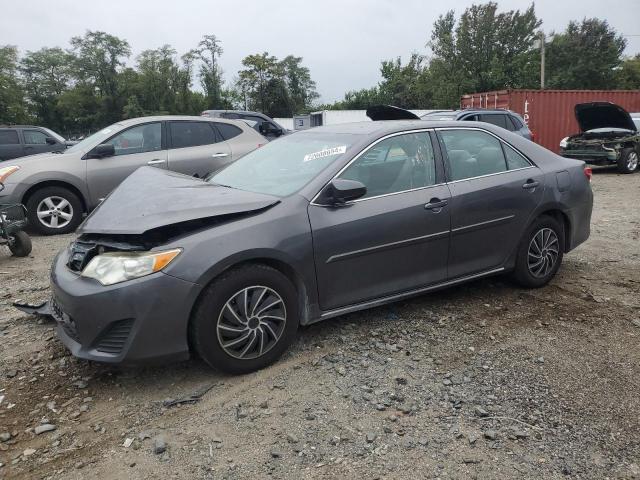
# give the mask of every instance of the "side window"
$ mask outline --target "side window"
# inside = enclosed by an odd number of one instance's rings
[[[515,130],[519,130],[523,128],[524,126],[521,120],[517,117],[513,115],[509,115],[508,117],[511,121],[513,124],[515,128]]]
[[[236,126],[224,123],[215,123],[215,125],[224,140],[228,140],[237,136],[241,134],[242,130]]]
[[[480,115],[480,121],[481,121],[495,125],[505,129],[507,129],[506,115],[502,114],[484,114]]]
[[[460,180],[507,171],[505,158],[499,140],[488,134],[478,130],[459,129],[457,130],[444,130],[439,133],[446,151],[449,163],[451,181]]]
[[[478,116],[476,115],[468,115],[461,120],[464,121],[478,121]]]
[[[361,181],[367,188],[365,198],[419,188],[435,184],[435,163],[433,150],[429,134],[425,132],[419,132],[394,136],[381,141],[357,159],[341,174],[339,178]]]
[[[46,145],[46,135],[40,131],[32,130],[23,130],[24,139],[26,144],[33,145]]]
[[[0,145],[11,145],[20,144],[19,138],[16,130],[0,130]]]
[[[153,123],[151,124],[145,124],[133,127],[117,135],[105,143],[114,145],[116,156],[141,153],[146,152],[161,150],[161,123]]]
[[[503,143],[503,146],[508,168],[510,170],[528,167],[532,165],[520,154],[508,145]]]
[[[217,142],[215,133],[210,122],[173,121],[169,123],[173,148],[180,148],[189,147],[212,144]]]

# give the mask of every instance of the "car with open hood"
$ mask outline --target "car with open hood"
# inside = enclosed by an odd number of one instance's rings
[[[120,121],[101,130],[63,151],[33,155],[0,163],[0,182],[6,186],[0,194],[0,203],[21,203],[26,205],[30,227],[43,234],[59,234],[73,232],[81,222],[85,214],[91,211],[121,182],[139,167],[146,166],[175,171],[197,177],[204,177],[264,144],[268,141],[244,122],[231,120],[189,116],[152,116]]]
[[[581,132],[565,138],[560,142],[560,154],[565,157],[583,160],[589,164],[598,165],[616,165],[619,172],[627,174],[637,171],[639,167],[640,143],[640,136],[637,125],[627,111],[618,105],[608,102],[591,102],[576,105],[574,109],[576,119]]]
[[[522,286],[534,288],[547,284],[559,269],[564,255],[589,238],[592,203],[590,172],[581,161],[563,158],[504,129],[481,123],[401,121],[329,125],[293,133],[259,148],[205,179],[143,166],[130,176],[80,225],[78,237],[55,257],[51,273],[52,296],[50,307],[61,341],[78,357],[96,361],[129,364],[187,359],[191,355],[199,356],[214,367],[236,373],[248,372],[272,364],[295,338],[297,327],[484,277],[508,273]]]

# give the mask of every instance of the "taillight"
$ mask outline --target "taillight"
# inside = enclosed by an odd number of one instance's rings
[[[265,145],[266,144],[260,143],[258,145],[257,143],[257,148],[259,148]]]
[[[536,136],[534,132],[532,131],[530,131],[531,139],[531,141],[535,142],[536,140]]]
[[[592,168],[588,166],[585,166],[584,169],[584,174],[587,178],[589,182],[591,182],[592,176]]]

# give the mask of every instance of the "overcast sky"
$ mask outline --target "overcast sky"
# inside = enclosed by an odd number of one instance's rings
[[[186,0],[169,2],[157,0],[113,0],[107,1],[85,0],[33,0],[25,1],[3,0],[0,18],[0,44],[17,45],[21,52],[56,46],[67,48],[70,37],[83,34],[87,30],[101,30],[128,40],[135,55],[143,50],[169,43],[181,54],[196,46],[204,34],[216,34],[222,41],[224,52],[221,60],[227,82],[231,81],[241,67],[241,59],[247,55],[264,51],[281,58],[289,54],[303,57],[305,66],[309,67],[323,101],[339,100],[346,91],[375,85],[380,80],[379,67],[381,60],[401,56],[405,59],[412,52],[429,53],[425,48],[434,20],[448,9],[454,9],[458,14],[474,2],[470,0],[449,0],[445,2],[422,0],[326,0],[311,2],[288,0],[246,0],[240,1]],[[535,13],[542,19],[544,32],[563,30],[569,20],[595,17],[606,19],[618,32],[627,36],[628,44],[626,54],[640,53],[640,0],[537,0]],[[530,3],[516,0],[499,0],[500,10],[524,9]]]

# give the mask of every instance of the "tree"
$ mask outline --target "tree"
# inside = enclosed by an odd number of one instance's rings
[[[20,123],[28,121],[28,115],[23,90],[18,73],[18,52],[15,46],[6,45],[0,47],[0,124],[5,123]]]
[[[292,116],[296,114],[306,112],[311,108],[312,104],[319,96],[316,90],[316,83],[312,80],[309,69],[306,67],[302,66],[302,57],[296,57],[292,55],[288,55],[280,63],[284,76],[290,102],[287,114],[287,116]]]
[[[73,37],[70,42],[75,54],[75,67],[78,81],[92,87],[100,101],[100,106],[97,121],[102,124],[112,123],[120,118],[124,101],[118,94],[118,73],[124,66],[124,61],[132,53],[128,42],[115,36],[99,31],[88,31],[83,37]]]
[[[278,95],[278,80],[282,80],[283,75],[282,68],[275,56],[270,56],[267,51],[261,54],[249,55],[242,60],[242,64],[245,68],[239,72],[239,87],[245,94],[248,99],[248,106],[252,109],[256,109],[268,115],[271,115],[270,109],[274,102],[273,95]]]
[[[533,4],[523,12],[519,10],[497,13],[497,4],[493,2],[480,5],[473,5],[465,10],[457,22],[453,10],[440,16],[435,23],[429,45],[434,55],[430,66],[435,100],[450,106],[458,103],[460,94],[470,91],[484,91],[508,87],[513,88],[525,88],[535,86],[535,64],[536,52],[533,46],[537,30],[542,23],[536,17]]]
[[[580,23],[571,21],[563,33],[555,35],[547,46],[547,60],[546,69],[549,88],[570,89],[610,89],[616,82],[616,70],[622,63],[622,54],[626,46],[626,40],[620,35],[604,20],[593,19],[585,19]]]
[[[640,89],[640,54],[638,54],[632,58],[626,58],[622,63],[620,68],[616,73],[617,79],[616,84],[618,89]]]
[[[20,69],[23,75],[25,87],[29,102],[33,109],[33,113],[37,118],[37,122],[48,126],[54,129],[59,129],[63,127],[60,113],[57,109],[57,99],[64,92],[70,88],[73,74],[72,68],[73,56],[56,46],[55,48],[46,48],[33,52],[28,52],[20,63]]]
[[[202,61],[199,72],[201,84],[205,92],[207,101],[207,106],[211,109],[220,109],[229,106],[223,101],[222,84],[222,70],[219,64],[219,59],[223,51],[220,40],[214,35],[205,35],[195,50],[190,54]]]

